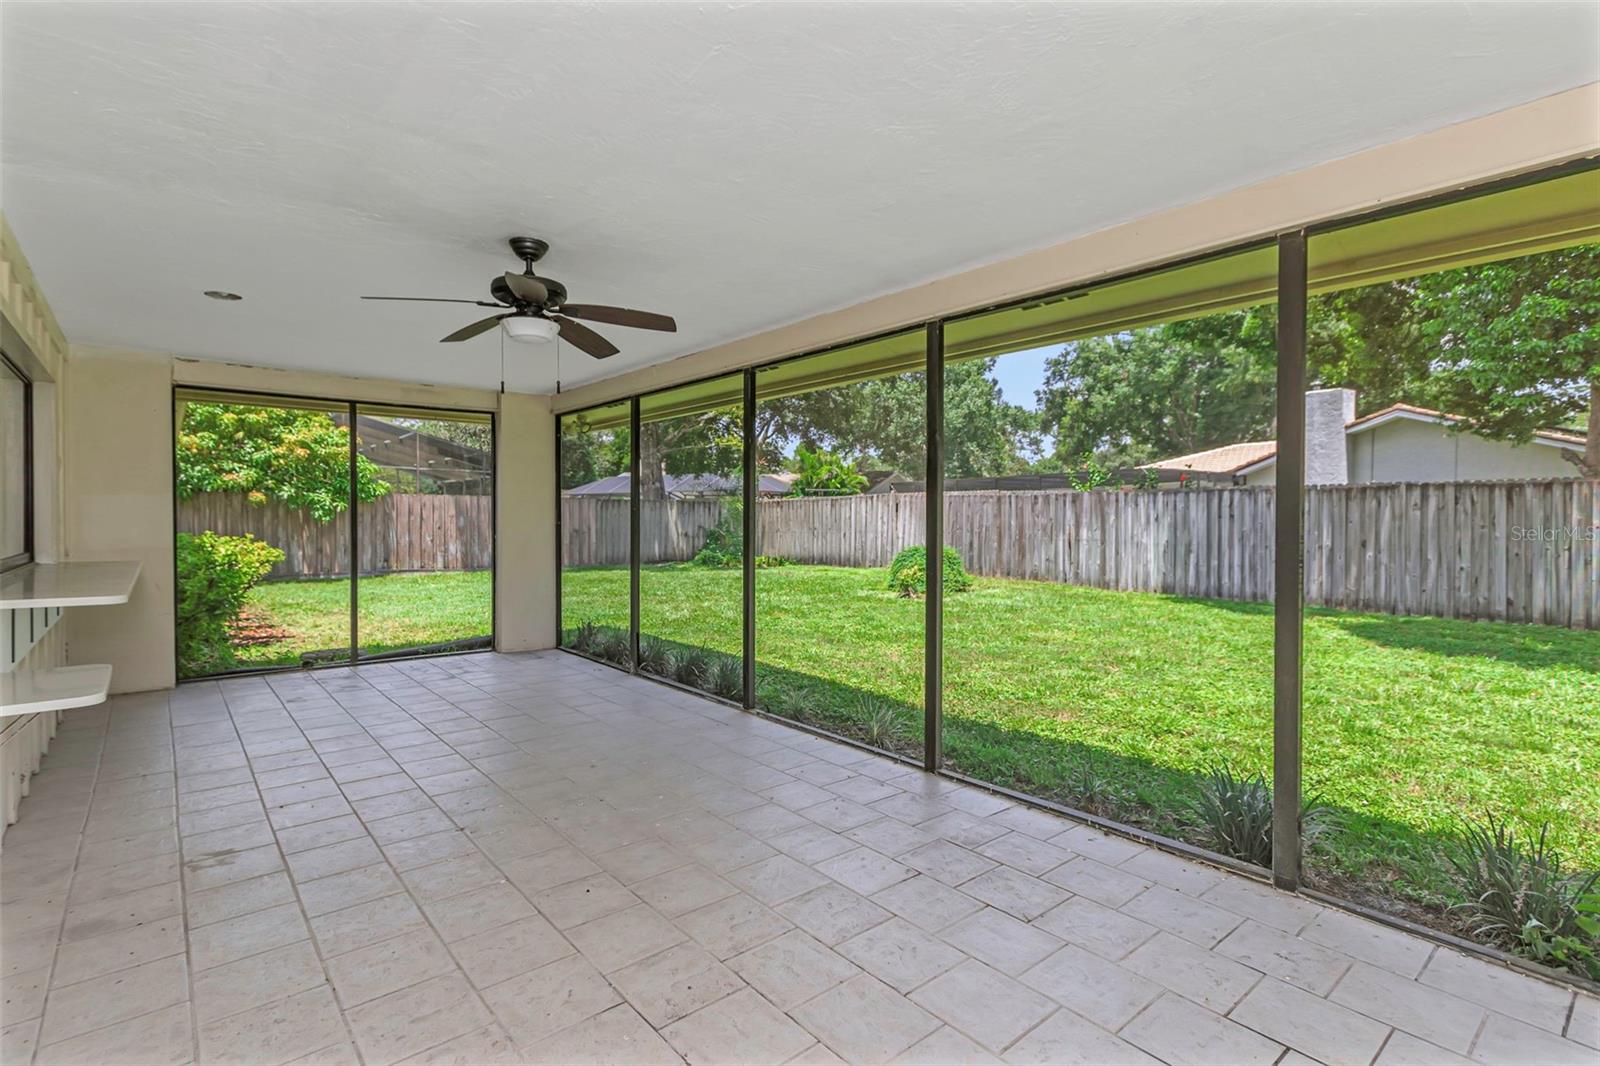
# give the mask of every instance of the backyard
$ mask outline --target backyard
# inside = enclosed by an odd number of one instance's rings
[[[489,570],[382,575],[361,578],[359,603],[360,641],[364,655],[488,636],[492,631],[492,576]],[[336,659],[346,659],[350,640],[349,579],[335,579],[271,581],[254,586],[247,595],[242,625],[235,628],[235,656],[241,669],[300,664],[304,655],[323,652]]]
[[[1593,741],[1600,704],[1600,634],[1558,628],[1308,609],[1305,627],[1304,764],[1307,796],[1331,808],[1333,828],[1312,845],[1307,864],[1322,876],[1435,904],[1445,890],[1436,850],[1461,817],[1508,816],[1523,824],[1551,823],[1551,839],[1576,867],[1600,866],[1600,782]],[[1090,589],[1047,582],[978,578],[972,591],[946,597],[945,725],[947,765],[967,775],[1078,806],[1096,800],[1109,815],[1182,836],[1199,776],[1224,761],[1245,772],[1271,773],[1272,618],[1270,605]],[[863,692],[897,704],[906,742],[920,732],[923,602],[887,591],[883,569],[791,565],[758,571],[758,693],[762,705],[858,736]],[[642,567],[642,632],[680,644],[738,653],[740,571],[681,564]],[[570,568],[562,575],[564,623],[627,627],[627,568]]]

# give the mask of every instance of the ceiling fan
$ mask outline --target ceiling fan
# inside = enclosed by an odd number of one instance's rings
[[[670,316],[606,305],[568,303],[566,286],[552,278],[536,276],[532,265],[548,252],[548,242],[537,238],[513,237],[508,242],[513,253],[523,260],[525,269],[521,274],[509,272],[490,280],[491,301],[408,297],[365,296],[361,299],[374,300],[465,303],[500,309],[504,312],[482,319],[441,338],[441,342],[461,342],[501,325],[508,337],[525,342],[549,341],[558,336],[597,360],[618,353],[618,347],[576,319],[651,330],[676,332],[676,321]]]

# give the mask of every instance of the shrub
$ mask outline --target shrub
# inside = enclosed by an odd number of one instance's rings
[[[630,636],[625,630],[605,626],[595,644],[594,653],[598,658],[626,668],[631,666],[632,652]]]
[[[578,626],[565,632],[563,642],[564,646],[586,654],[593,654],[599,638],[599,629],[593,621],[584,621]]]
[[[926,549],[920,545],[903,549],[897,553],[890,565],[887,587],[902,596],[909,597],[926,593],[927,568]],[[944,588],[946,592],[962,592],[972,587],[972,580],[954,547],[945,546],[943,554],[944,563],[943,572]]]
[[[1132,821],[1133,797],[1107,768],[1105,760],[1092,749],[1086,749],[1070,765],[1060,787],[1070,805],[1080,810],[1118,821]],[[1047,771],[1036,771],[1029,777],[1037,781],[1038,773]]]
[[[742,565],[743,547],[743,499],[734,498],[727,500],[716,525],[708,530],[705,544],[694,557],[693,561],[696,565],[723,568]]]
[[[639,666],[641,670],[665,677],[669,672],[671,665],[671,650],[668,643],[657,637],[647,636],[641,638],[639,649]]]
[[[1467,898],[1455,908],[1466,915],[1472,934],[1553,966],[1565,968],[1593,979],[1600,979],[1600,870],[1571,873],[1564,871],[1562,855],[1547,842],[1549,823],[1542,823],[1531,842],[1508,824],[1489,814],[1483,823],[1465,821],[1445,850],[1445,856]]]
[[[868,486],[868,479],[857,470],[852,462],[843,456],[820,448],[813,450],[801,445],[796,448],[794,457],[797,475],[791,487],[791,495],[799,497],[816,495],[839,496],[860,494]]]
[[[718,696],[726,699],[735,700],[742,696],[744,680],[742,660],[737,657],[724,655],[716,658],[711,669],[709,681],[709,690]]]
[[[283,551],[249,536],[226,536],[209,531],[199,534],[178,533],[176,540],[176,573],[178,594],[176,639],[180,666],[186,677],[232,667],[235,661],[227,627],[238,619],[248,591],[285,557]]]
[[[1272,861],[1273,790],[1264,773],[1241,775],[1224,763],[1210,770],[1202,780],[1192,808],[1197,817],[1205,845],[1222,854],[1263,867],[1271,867]],[[1329,811],[1318,803],[1306,802],[1301,811],[1302,836],[1307,842],[1318,836],[1328,823]]]
[[[754,559],[755,569],[766,569],[793,565],[793,561],[783,556],[756,555]]]
[[[671,662],[671,676],[681,684],[695,688],[704,689],[708,688],[713,664],[710,654],[700,648],[688,648],[673,654]]]
[[[907,734],[906,724],[900,708],[891,701],[875,694],[861,693],[855,697],[851,711],[851,718],[857,725],[861,739],[869,745],[886,750],[893,750],[898,742]]]

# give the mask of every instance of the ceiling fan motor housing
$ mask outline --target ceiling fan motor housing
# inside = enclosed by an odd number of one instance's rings
[[[558,308],[567,299],[567,291],[563,284],[553,279],[541,276],[538,280],[545,286],[549,294],[544,306],[548,309]],[[497,275],[491,280],[490,293],[494,299],[506,305],[515,305],[519,302],[509,289],[503,275]]]

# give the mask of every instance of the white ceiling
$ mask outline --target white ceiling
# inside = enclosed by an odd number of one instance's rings
[[[1379,144],[1600,79],[1600,5],[1524,5],[750,4],[746,5],[4,4],[0,149],[3,206],[71,341],[135,346],[189,356],[432,382],[492,386],[500,380],[499,331],[456,346],[435,341],[480,313],[470,306],[360,303],[359,294],[483,297],[490,276],[516,265],[502,242],[516,232],[544,237],[554,246],[540,270],[566,282],[575,301],[615,303],[676,314],[676,336],[602,326],[624,353],[600,365],[567,348],[559,361],[567,386],[672,357]],[[508,387],[551,391],[555,347],[506,344]],[[242,292],[241,304],[205,300],[205,288]]]

